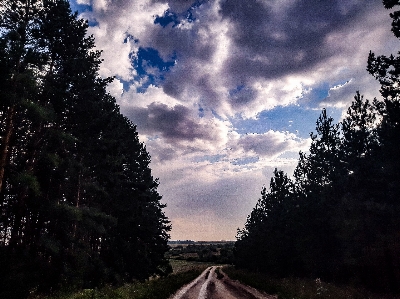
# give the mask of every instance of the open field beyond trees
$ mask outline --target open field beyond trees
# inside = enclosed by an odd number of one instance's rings
[[[166,257],[172,260],[183,260],[203,262],[208,262],[220,264],[233,264],[234,260],[233,247],[234,249],[234,242],[224,241],[218,242],[177,242],[169,243],[170,249],[166,254]]]

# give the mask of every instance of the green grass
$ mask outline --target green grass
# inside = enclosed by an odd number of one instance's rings
[[[166,277],[156,278],[143,282],[135,282],[118,288],[110,287],[104,287],[100,289],[89,289],[72,292],[65,292],[50,296],[33,295],[28,299],[166,299],[176,292],[180,288],[193,280],[203,272],[211,264],[190,262],[184,261],[173,261],[172,259],[171,264],[173,268],[173,274],[169,275]]]
[[[104,287],[100,289],[90,289],[73,292],[65,292],[50,296],[31,295],[28,299],[167,299],[181,287],[194,279],[208,267],[213,264],[186,261],[182,260],[171,260],[171,264],[173,269],[173,274],[166,277],[152,279],[148,281],[131,283],[118,288],[110,287]],[[272,295],[278,295],[278,299],[325,299],[329,298],[336,299],[393,299],[394,297],[374,295],[364,290],[347,287],[342,287],[316,280],[294,278],[276,279],[260,274],[236,269],[232,266],[226,266],[222,269],[230,278],[236,280]],[[223,275],[217,267],[217,275]]]
[[[169,261],[171,265],[173,270],[173,274],[181,273],[184,272],[192,270],[201,269],[202,269],[203,272],[207,267],[215,265],[212,263],[208,263],[192,261],[183,260],[175,259],[170,259]]]
[[[324,282],[319,279],[314,280],[308,279],[292,278],[276,279],[262,274],[249,272],[244,270],[238,270],[231,266],[223,267],[223,271],[232,279],[240,281],[240,282],[272,295],[278,295],[278,299],[361,299],[383,299],[394,298],[394,297],[372,294],[365,290],[353,288],[346,286],[338,286]]]
[[[221,279],[225,277],[224,276],[221,272],[221,268],[219,267],[218,266],[215,270],[216,276],[217,274],[217,279]]]

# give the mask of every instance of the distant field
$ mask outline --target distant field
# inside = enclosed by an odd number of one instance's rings
[[[217,264],[232,264],[234,256],[233,255],[234,242],[229,241],[204,241],[200,242],[188,241],[174,241],[169,243],[170,249],[165,255],[167,259],[174,260],[184,260]]]
[[[203,271],[208,267],[213,265],[213,263],[198,262],[192,261],[183,260],[169,259],[170,263],[173,269],[173,274],[177,274],[179,273],[186,272],[194,270],[198,270]]]

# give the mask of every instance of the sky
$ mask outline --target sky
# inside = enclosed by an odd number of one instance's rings
[[[370,100],[379,96],[379,84],[366,71],[368,54],[371,50],[378,55],[397,54],[400,44],[391,32],[391,18],[380,0],[245,0],[70,0],[72,9],[79,12],[79,16],[89,20],[89,33],[94,35],[97,49],[102,50],[101,77],[115,76],[115,81],[107,88],[120,106],[121,112],[135,123],[140,136],[152,158],[150,166],[154,177],[159,179],[158,191],[167,207],[163,210],[172,223],[171,240],[235,240],[237,229],[243,227],[247,216],[256,204],[263,186],[268,186],[274,169],[278,168],[292,176],[300,151],[307,151],[310,145],[309,133],[315,130],[315,123],[323,108],[338,122],[342,118],[357,90]]]

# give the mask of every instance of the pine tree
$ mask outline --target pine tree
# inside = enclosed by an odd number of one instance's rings
[[[380,92],[384,100],[377,105],[380,120],[380,124],[377,130],[378,141],[380,146],[377,152],[377,165],[379,168],[379,180],[375,184],[376,188],[380,193],[374,198],[373,202],[377,204],[379,213],[375,213],[377,219],[380,223],[378,227],[378,237],[374,245],[374,249],[382,253],[385,257],[385,262],[379,261],[375,258],[373,260],[376,264],[385,265],[381,281],[387,280],[384,283],[393,291],[399,291],[399,287],[400,268],[393,266],[398,263],[399,250],[398,233],[400,225],[397,215],[400,211],[400,205],[398,201],[400,194],[400,159],[398,153],[400,146],[400,91],[399,87],[400,79],[400,69],[399,65],[400,57],[392,55],[388,56],[376,56],[370,51],[368,62],[367,71],[380,82],[381,86]],[[400,38],[400,11],[395,11],[389,15],[392,19],[392,32],[398,38]],[[386,9],[397,7],[400,3],[398,0],[384,0],[383,3]]]
[[[261,197],[247,219],[244,230],[238,230],[237,241],[235,245],[235,254],[237,266],[249,268],[253,270],[271,273],[274,275],[294,275],[299,270],[298,261],[295,245],[293,238],[295,234],[297,205],[298,203],[293,182],[287,176],[283,171],[279,171],[275,168],[273,177],[271,178],[269,190],[263,187],[261,193]]]
[[[326,108],[325,110],[324,108],[316,123],[316,134],[312,133],[310,135],[312,143],[309,150],[309,154],[300,153],[299,163],[295,171],[295,176],[297,181],[302,183],[301,187],[305,189],[306,192],[316,192],[320,189],[332,184],[336,176],[341,175],[341,171],[340,162],[341,158],[340,145],[341,142],[340,137],[339,125],[333,123],[333,118],[327,116]]]
[[[122,282],[133,278],[142,279],[152,274],[169,272],[164,256],[167,246],[169,222],[162,211],[161,197],[157,191],[158,182],[151,176],[150,158],[143,144],[139,141],[135,126],[121,115],[113,97],[106,93],[106,86],[113,80],[99,78],[100,52],[94,50],[94,38],[87,35],[88,24],[71,12],[68,1],[63,0],[6,0],[1,11],[0,48],[0,90],[2,98],[0,105],[0,176],[1,186],[0,209],[0,259],[3,263],[0,278],[3,283],[0,292],[3,296],[18,289],[22,298],[31,287],[43,292],[63,283],[80,287],[93,287],[106,282]]]

